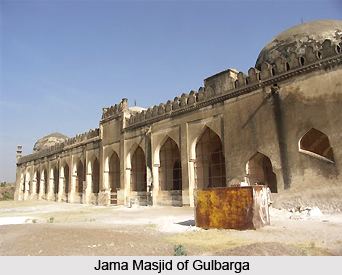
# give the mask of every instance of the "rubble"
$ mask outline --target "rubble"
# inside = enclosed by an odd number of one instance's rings
[[[320,217],[323,215],[319,208],[317,207],[308,207],[298,206],[294,208],[287,210],[291,213],[292,213],[289,218],[292,219],[302,219],[311,218]]]

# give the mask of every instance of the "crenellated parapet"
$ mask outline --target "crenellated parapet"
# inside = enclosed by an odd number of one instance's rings
[[[334,43],[330,40],[325,40],[321,45],[313,44],[307,46],[303,54],[298,54],[294,52],[289,53],[287,58],[281,56],[276,59],[273,65],[266,62],[262,63],[260,70],[254,67],[249,68],[247,76],[245,73],[237,71],[233,69],[229,69],[209,77],[204,80],[204,86],[197,91],[191,91],[188,93],[184,93],[180,96],[176,96],[173,100],[169,100],[165,103],[153,106],[144,111],[133,113],[127,121],[128,129],[157,121],[168,117],[174,115],[198,108],[234,97],[238,96],[244,93],[253,91],[265,85],[269,85],[273,81],[280,81],[305,71],[310,71],[320,66],[322,62],[341,55],[342,41],[338,44]]]
[[[77,134],[75,137],[67,139],[66,141],[62,143],[64,146],[68,146],[73,145],[79,143],[81,143],[94,138],[99,137],[99,128],[94,128],[96,129],[91,129],[87,132],[81,134]]]
[[[66,141],[62,142],[41,150],[32,154],[27,155],[20,158],[18,160],[17,164],[20,164],[45,157],[55,154],[57,154],[62,151],[70,147],[78,146],[80,144],[86,143],[98,137],[99,137],[99,128],[95,128],[81,134],[77,134],[75,137],[69,138]]]
[[[128,125],[133,125],[139,123],[143,123],[146,121],[150,121],[164,117],[176,112],[181,111],[190,106],[196,105],[199,102],[204,101],[207,96],[208,91],[207,89],[207,93],[203,92],[205,88],[201,87],[197,92],[192,90],[188,93],[182,93],[180,96],[176,96],[173,100],[169,100],[165,103],[160,103],[159,105],[155,105],[143,111],[131,114],[130,118],[128,120]]]
[[[119,104],[116,104],[112,106],[108,107],[102,109],[102,120],[110,118],[115,118],[122,115],[123,111],[129,110],[128,109],[128,100],[127,98],[123,98]]]

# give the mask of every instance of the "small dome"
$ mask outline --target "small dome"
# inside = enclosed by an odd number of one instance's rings
[[[129,107],[129,110],[133,112],[140,112],[144,110],[145,110],[147,109],[142,107],[136,106],[131,106],[133,107]]]
[[[292,51],[298,54],[304,54],[305,49],[308,45],[312,45],[317,48],[322,44],[325,39],[329,39],[335,43],[341,43],[342,35],[342,20],[319,20],[297,25],[281,33],[271,40],[272,41],[265,46],[260,53],[257,59],[255,67],[260,70],[262,63],[267,62],[273,65],[277,57],[281,56],[287,58]]]
[[[60,133],[53,133],[36,140],[38,141],[34,144],[33,151],[33,152],[37,152],[41,150],[45,149],[58,143],[64,142],[68,137]]]

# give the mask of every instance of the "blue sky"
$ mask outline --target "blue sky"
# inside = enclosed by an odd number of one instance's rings
[[[0,166],[0,180],[13,181],[15,177],[15,151],[17,143],[23,145],[25,154],[31,153],[35,140],[52,132],[60,132],[70,137],[98,126],[102,108],[119,102],[121,98],[127,97],[132,106],[136,100],[138,106],[147,107],[164,102],[192,89],[197,89],[203,85],[203,79],[227,68],[234,68],[245,72],[253,66],[262,47],[278,33],[296,24],[318,19],[342,19],[342,1],[219,1],[153,1],[56,1],[51,0],[31,1],[0,0]]]

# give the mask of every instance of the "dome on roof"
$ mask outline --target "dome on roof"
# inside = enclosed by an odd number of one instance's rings
[[[136,106],[129,107],[129,110],[135,112],[140,112],[144,110],[146,110],[146,108],[141,107],[137,106]]]
[[[64,142],[68,137],[60,133],[52,133],[39,139],[37,141],[34,145],[33,150],[33,152],[37,152],[41,150],[45,149],[58,143]]]
[[[319,20],[317,21],[313,21],[298,25],[286,30],[275,37],[262,49],[257,59],[255,67],[260,70],[262,63],[266,62],[274,65],[276,58],[281,56],[287,58],[292,51],[298,54],[304,54],[305,48],[309,45],[319,48],[319,45],[322,44],[325,39],[330,39],[334,43],[342,43],[342,20]]]

